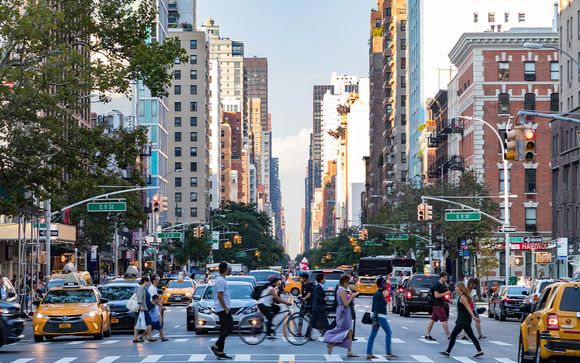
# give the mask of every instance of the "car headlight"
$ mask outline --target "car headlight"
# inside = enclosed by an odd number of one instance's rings
[[[163,296],[168,297],[171,295],[169,292],[165,292],[164,291]]]
[[[243,313],[246,314],[254,314],[258,312],[258,309],[256,305],[252,305],[244,309]]]
[[[214,313],[213,309],[204,306],[200,306],[198,309],[199,313],[204,314],[210,314]]]
[[[37,313],[36,312],[35,317],[38,319],[46,319],[50,317],[47,314]]]
[[[92,312],[85,313],[80,316],[82,317],[95,317],[97,315],[94,311],[90,311]]]
[[[184,294],[188,297],[191,297],[192,296],[192,292],[187,292]]]

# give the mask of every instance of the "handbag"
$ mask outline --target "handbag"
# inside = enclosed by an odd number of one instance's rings
[[[363,315],[361,322],[364,324],[368,325],[372,325],[373,324],[373,320],[370,312],[365,312]]]
[[[481,307],[474,309],[474,313],[475,311],[476,315],[480,315],[484,313],[486,310],[486,308],[484,307]]]
[[[137,330],[146,330],[147,326],[145,316],[145,312],[141,311],[138,316],[138,317],[136,321],[136,325],[135,326]]]
[[[139,306],[137,296],[135,292],[128,301],[126,305],[126,306],[130,313],[131,312],[133,313],[138,311],[139,310]]]

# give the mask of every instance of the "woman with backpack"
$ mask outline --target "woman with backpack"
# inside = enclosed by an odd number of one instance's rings
[[[457,338],[461,331],[465,331],[468,336],[476,347],[477,351],[473,358],[482,357],[484,354],[478,341],[473,332],[471,325],[472,320],[479,321],[479,319],[472,309],[471,304],[472,300],[470,292],[463,282],[457,282],[456,291],[458,292],[459,296],[457,303],[458,316],[457,317],[456,324],[451,334],[447,350],[441,353],[444,357],[449,357]]]
[[[276,339],[274,332],[272,329],[272,324],[273,318],[281,311],[279,304],[285,304],[289,307],[290,303],[283,301],[278,294],[277,289],[280,283],[280,277],[271,274],[268,278],[269,284],[265,285],[262,289],[256,289],[256,292],[260,295],[252,297],[259,297],[258,302],[258,308],[266,318],[266,326],[268,339],[272,340]]]

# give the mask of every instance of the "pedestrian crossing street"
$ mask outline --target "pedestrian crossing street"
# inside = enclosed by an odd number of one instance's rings
[[[348,358],[344,355],[332,354],[317,355],[313,354],[281,354],[277,355],[269,354],[235,354],[231,362],[259,362],[290,363],[337,362],[368,362],[365,355],[362,355],[358,358]],[[143,356],[131,355],[123,356],[113,355],[96,358],[95,363],[122,363],[133,362],[152,363],[157,362],[161,363],[178,362],[214,362],[218,361],[212,354],[152,354]],[[485,362],[502,363],[517,363],[509,358],[492,358],[488,357],[480,358],[472,358],[465,356],[451,356],[451,358],[422,355],[404,355],[395,359],[389,360],[381,356],[371,361],[378,362],[387,362],[391,361],[401,363],[438,363],[443,362],[454,363],[458,362],[463,363],[481,363]],[[88,362],[87,357],[80,357],[72,356],[70,357],[64,357],[53,360],[42,358],[37,359],[33,358],[19,358],[9,362],[11,363],[81,363]]]

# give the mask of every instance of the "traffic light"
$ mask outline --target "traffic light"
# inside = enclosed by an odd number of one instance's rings
[[[234,244],[237,244],[238,245],[242,243],[242,237],[240,235],[236,234],[235,236],[234,234],[233,241],[234,239]]]
[[[433,218],[433,206],[430,205],[425,203],[426,208],[425,209],[425,220],[432,220]]]
[[[232,242],[228,241],[227,241],[225,242],[224,243],[224,248],[228,249],[232,248]]]
[[[260,258],[261,254],[259,250],[256,250],[255,252],[255,256],[256,258]]]
[[[202,226],[197,227],[199,228],[199,238],[204,238],[205,230],[206,229]]]
[[[530,127],[526,127],[524,131],[524,161],[533,161],[535,157],[536,153],[536,131]]]
[[[362,240],[367,240],[368,238],[368,230],[366,229],[361,229],[359,232],[359,239]]]
[[[356,245],[355,247],[354,245],[353,251],[356,253],[360,253],[362,252],[362,248],[360,246]]]
[[[160,210],[160,197],[158,194],[154,194],[152,198],[152,210],[154,213],[158,213]]]
[[[419,221],[421,221],[426,220],[426,214],[427,204],[425,203],[420,203],[417,208],[417,217]]]
[[[507,160],[518,160],[518,154],[517,145],[519,133],[519,129],[513,128],[515,129],[507,130],[506,132],[505,153],[504,158]]]
[[[328,255],[327,253],[325,257],[327,260],[331,260],[332,258],[332,257],[329,252]]]
[[[164,196],[161,196],[160,201],[160,212],[164,212],[168,211],[168,197]]]
[[[356,239],[354,237],[350,237],[349,240],[350,245],[354,247],[356,244]]]

